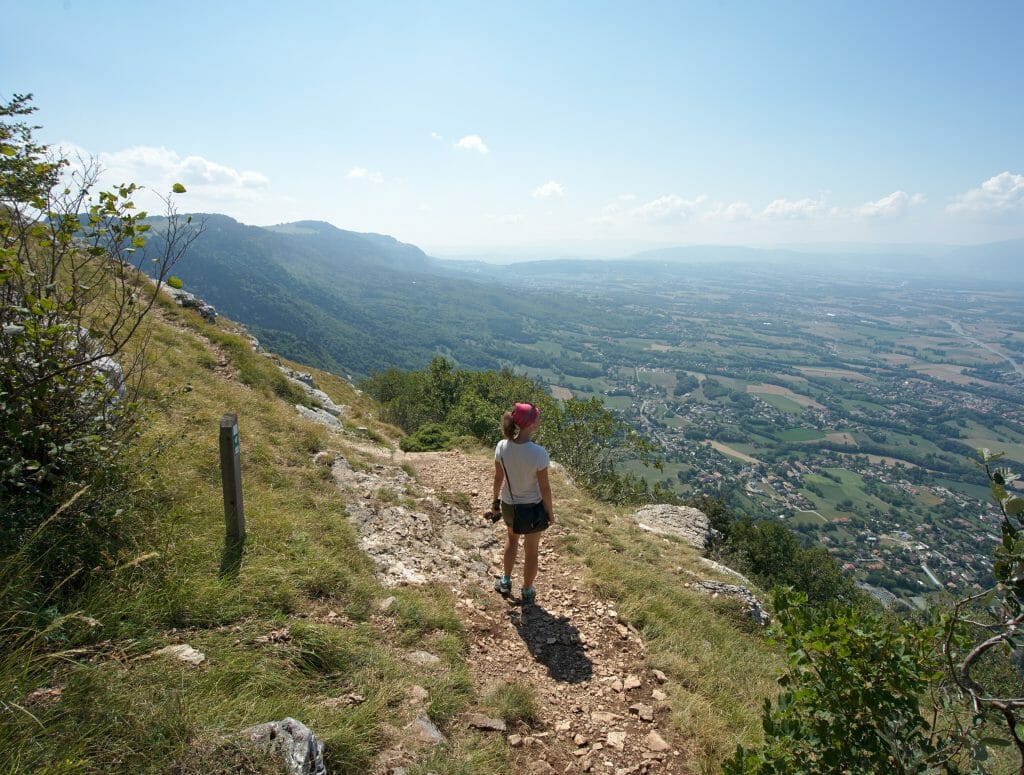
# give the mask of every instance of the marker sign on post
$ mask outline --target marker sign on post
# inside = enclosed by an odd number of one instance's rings
[[[226,536],[229,543],[241,543],[245,537],[245,523],[242,493],[240,458],[240,440],[236,414],[226,414],[221,418],[219,439],[220,445],[220,457],[223,489]]]

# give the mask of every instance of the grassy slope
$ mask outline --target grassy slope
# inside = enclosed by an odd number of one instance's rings
[[[155,476],[140,478],[136,495],[139,538],[135,553],[72,604],[84,616],[64,623],[28,649],[0,658],[0,700],[5,713],[0,732],[0,771],[278,772],[279,766],[241,751],[230,735],[250,725],[290,715],[307,723],[325,743],[331,772],[364,772],[407,712],[406,693],[416,683],[429,689],[431,717],[451,736],[452,744],[409,772],[507,771],[509,758],[503,739],[466,733],[452,721],[458,713],[488,700],[475,697],[464,658],[469,643],[448,591],[434,588],[383,590],[374,579],[328,471],[312,464],[313,454],[331,446],[359,466],[360,452],[297,414],[291,405],[302,399],[267,358],[251,352],[245,339],[201,322],[194,314],[166,304],[152,327],[155,361],[148,390],[154,406],[139,454],[157,451]],[[558,485],[576,535],[563,547],[589,565],[592,580],[645,635],[652,664],[671,675],[674,718],[708,768],[736,744],[756,738],[761,698],[771,693],[778,659],[734,610],[693,594],[684,586],[694,553],[678,544],[639,533],[626,517],[588,499],[563,482]],[[223,516],[217,442],[219,416],[228,411],[239,413],[248,540],[239,568],[223,570]],[[317,372],[317,382],[336,402],[350,405],[345,438],[359,440],[358,426],[368,426],[370,435],[394,433],[373,421],[373,406],[341,379]],[[181,641],[205,653],[207,660],[197,669],[148,655],[156,648]],[[445,658],[446,668],[430,677],[401,659],[403,652],[425,647]],[[34,688],[61,688],[58,703],[25,703]],[[287,626],[291,639],[281,644],[260,640]],[[399,599],[384,617],[377,603],[391,593]],[[326,702],[350,694],[366,698],[356,705]]]

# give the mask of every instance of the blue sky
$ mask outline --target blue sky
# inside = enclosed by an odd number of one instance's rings
[[[100,158],[110,182],[132,180],[160,192],[179,180],[189,188],[180,208],[225,213],[257,226],[302,219],[326,220],[342,228],[388,233],[438,254],[493,251],[527,254],[611,254],[660,245],[937,242],[965,244],[1024,237],[1024,17],[1023,2],[648,2],[614,3],[220,2],[133,3],[74,0],[0,1],[7,32],[0,50],[0,97],[34,92],[41,139]]]

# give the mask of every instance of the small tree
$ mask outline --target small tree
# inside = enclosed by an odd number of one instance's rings
[[[654,446],[611,414],[598,397],[584,401],[570,399],[545,418],[541,426],[539,441],[545,445],[552,457],[563,465],[579,484],[606,499],[619,502],[650,499],[644,481],[638,477],[617,474],[614,469],[615,459],[632,456],[660,469],[660,465],[653,462]]]
[[[107,476],[132,435],[136,416],[135,400],[146,360],[142,324],[156,301],[160,285],[202,229],[177,215],[169,194],[165,200],[166,216],[156,228],[134,205],[134,183],[95,193],[100,169],[94,160],[83,160],[77,165],[33,139],[35,127],[24,121],[33,111],[30,95],[17,95],[0,107],[0,514],[0,551],[15,544],[73,490],[97,485]],[[62,516],[64,526],[75,526],[83,544],[112,528],[93,498],[84,498]],[[159,230],[158,251],[147,250],[147,232]],[[183,186],[175,184],[172,194],[184,193]],[[147,267],[155,283],[141,272]]]

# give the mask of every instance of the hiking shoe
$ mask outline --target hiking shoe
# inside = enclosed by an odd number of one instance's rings
[[[535,588],[531,587],[527,588],[523,587],[521,591],[522,603],[525,605],[531,605],[535,603],[536,595]]]
[[[495,590],[504,596],[509,596],[511,593],[511,578],[507,579],[499,577],[495,582],[494,587]]]

